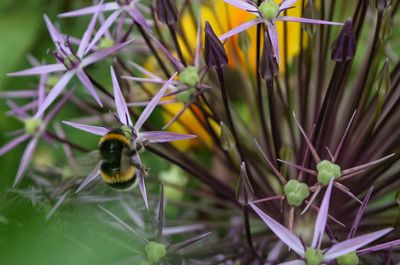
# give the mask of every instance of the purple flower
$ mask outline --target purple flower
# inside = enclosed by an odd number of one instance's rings
[[[28,167],[34,152],[38,143],[40,139],[46,132],[48,125],[53,119],[67,101],[71,95],[72,90],[66,94],[50,112],[46,116],[42,113],[38,115],[37,113],[32,117],[28,114],[24,108],[18,106],[10,100],[9,102],[12,112],[15,117],[23,122],[25,127],[24,130],[20,130],[16,131],[16,137],[0,148],[0,156],[3,155],[17,146],[22,143],[29,139],[30,140],[22,156],[16,176],[14,180],[13,187],[15,187],[21,180]],[[33,108],[36,108],[42,104],[41,99],[34,101]],[[39,86],[39,91],[41,90],[41,86]]]
[[[128,13],[132,19],[146,30],[151,31],[150,27],[146,21],[140,10],[140,9],[144,11],[149,12],[147,7],[142,4],[137,0],[117,0],[112,2],[104,3],[100,3],[101,12],[114,11],[107,20],[107,24],[112,24],[121,13],[123,14]],[[96,13],[97,11],[97,6],[92,6],[73,11],[60,14],[59,17],[72,17],[83,16]],[[120,21],[123,23],[123,20]]]
[[[130,130],[132,135],[132,140],[131,147],[136,150],[145,144],[156,143],[160,143],[188,139],[197,137],[193,135],[187,135],[170,132],[158,131],[140,132],[143,125],[157,105],[176,76],[176,73],[170,78],[148,104],[134,125],[129,114],[128,108],[119,86],[113,69],[111,67],[111,72],[114,94],[116,111],[120,122],[122,123],[124,127]],[[109,129],[102,127],[69,122],[63,122],[68,125],[93,134],[102,136],[109,132]],[[147,208],[148,207],[147,194],[146,192],[144,179],[145,175],[141,169],[137,171],[139,182],[139,186]],[[82,183],[76,192],[78,192],[82,189],[99,175],[99,170],[100,162]],[[136,152],[132,159],[134,160],[135,164],[141,165],[140,155]]]
[[[41,75],[50,73],[61,72],[63,73],[58,81],[49,93],[43,102],[39,107],[39,109],[34,118],[38,118],[59,95],[75,74],[80,81],[101,107],[102,105],[100,99],[92,83],[84,70],[85,67],[94,63],[100,61],[129,44],[131,41],[121,43],[109,48],[101,50],[88,54],[92,46],[96,43],[91,43],[90,39],[93,32],[101,5],[98,6],[96,6],[96,11],[91,20],[83,36],[78,49],[77,52],[74,51],[67,37],[66,40],[64,37],[55,27],[51,22],[47,16],[44,16],[48,30],[55,45],[56,49],[54,53],[58,63],[38,66],[25,70],[8,74],[10,76],[20,76]]]
[[[355,251],[368,244],[382,237],[392,231],[394,228],[388,228],[346,240],[342,242],[334,244],[328,248],[323,250],[321,249],[321,245],[325,229],[328,216],[329,205],[333,182],[333,178],[331,178],[323,199],[321,205],[314,227],[313,239],[310,247],[305,247],[300,238],[295,235],[285,227],[270,217],[251,202],[250,205],[275,235],[301,258],[293,261],[282,263],[283,264],[319,264],[322,262],[329,262],[339,257]]]
[[[279,53],[278,36],[275,24],[276,21],[285,21],[294,22],[315,24],[338,25],[343,25],[343,23],[312,19],[305,18],[301,18],[286,16],[280,16],[284,11],[293,7],[297,0],[283,0],[280,5],[276,4],[273,0],[266,0],[262,2],[259,7],[251,1],[233,0],[224,0],[224,1],[241,9],[256,15],[257,18],[242,24],[220,36],[219,39],[222,41],[247,29],[255,25],[262,23],[266,25],[268,34],[272,44],[276,59],[279,65]]]

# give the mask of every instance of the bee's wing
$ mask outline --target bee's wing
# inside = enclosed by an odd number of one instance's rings
[[[68,162],[68,168],[72,177],[86,177],[100,161],[101,157],[100,158],[100,153],[98,150],[94,150],[76,158]]]

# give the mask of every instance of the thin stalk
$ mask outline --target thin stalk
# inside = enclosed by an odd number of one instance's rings
[[[178,41],[176,31],[174,26],[172,25],[168,25],[168,28],[170,32],[175,48],[177,52],[178,56],[180,59],[183,65],[186,67],[187,65],[186,61],[184,57],[180,46]]]

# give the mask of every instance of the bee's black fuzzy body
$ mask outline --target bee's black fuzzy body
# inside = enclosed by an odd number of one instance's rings
[[[102,137],[99,142],[99,149],[101,157],[101,162],[100,173],[104,182],[113,188],[120,190],[125,190],[130,188],[136,183],[136,174],[135,176],[136,169],[131,161],[130,150],[130,141],[128,137],[126,137],[123,131],[119,129],[113,129]]]

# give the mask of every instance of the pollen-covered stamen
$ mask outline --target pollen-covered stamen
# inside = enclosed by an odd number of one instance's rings
[[[29,134],[34,134],[42,123],[42,121],[41,119],[32,117],[24,120],[24,128],[26,133]]]
[[[62,46],[61,44],[57,42],[58,49],[57,50],[53,52],[53,54],[60,63],[64,64],[65,67],[70,70],[78,67],[81,61],[81,59],[76,55],[71,46],[68,37],[66,41]]]
[[[279,10],[279,5],[273,1],[271,0],[267,0],[263,2],[262,2],[258,8],[259,14],[264,18],[267,20],[272,21],[278,16]]]

